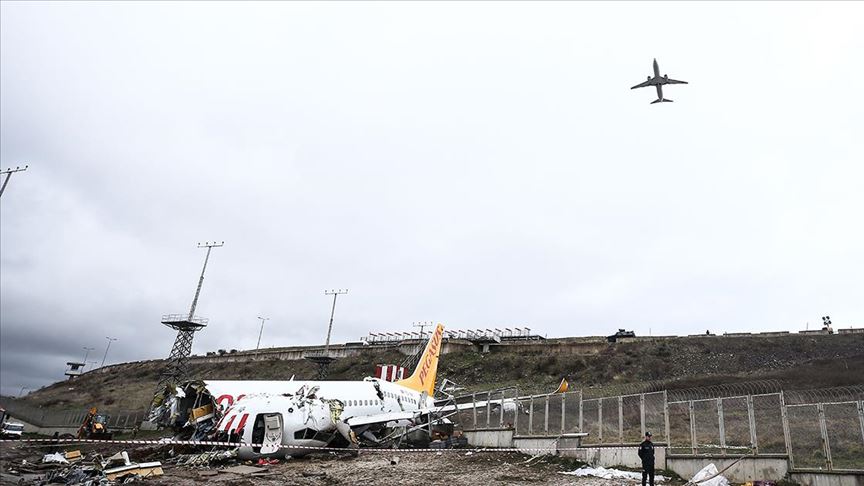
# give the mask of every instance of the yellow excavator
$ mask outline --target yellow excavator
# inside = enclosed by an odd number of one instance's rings
[[[112,438],[112,434],[107,428],[108,416],[98,413],[97,407],[93,407],[88,412],[77,433],[76,438],[85,439],[108,440]]]

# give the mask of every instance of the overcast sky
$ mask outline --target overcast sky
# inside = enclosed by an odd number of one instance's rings
[[[165,357],[175,334],[159,323],[161,314],[188,312],[204,257],[196,242],[224,239],[225,247],[213,250],[198,308],[211,324],[195,338],[194,353],[223,348],[255,348],[259,315],[268,316],[263,345],[276,346],[323,343],[331,305],[323,289],[351,288],[338,302],[333,341],[356,340],[370,331],[410,330],[413,321],[440,321],[451,329],[524,325],[549,336],[607,335],[620,327],[657,335],[815,328],[828,313],[837,327],[864,327],[864,88],[864,3],[682,3],[266,3],[2,2],[1,167],[31,164],[27,172],[15,174],[1,199],[0,392],[11,395],[61,379],[66,360],[81,360],[84,346],[96,347],[88,359],[101,362],[108,336],[115,337],[107,362]],[[650,75],[655,56],[664,74],[691,82],[664,90],[674,103],[652,105],[653,89],[629,90]]]

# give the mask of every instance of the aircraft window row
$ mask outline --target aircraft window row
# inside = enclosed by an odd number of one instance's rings
[[[348,400],[346,406],[367,406],[380,405],[384,403],[379,400]]]

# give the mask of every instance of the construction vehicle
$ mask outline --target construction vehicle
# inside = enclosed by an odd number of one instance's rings
[[[0,438],[5,439],[21,439],[24,429],[24,425],[20,423],[8,421],[11,418],[1,406],[0,409]]]
[[[85,439],[108,440],[112,438],[112,434],[108,429],[107,424],[108,420],[108,416],[103,414],[98,414],[97,408],[93,407],[88,412],[77,433],[76,438],[81,439]]]

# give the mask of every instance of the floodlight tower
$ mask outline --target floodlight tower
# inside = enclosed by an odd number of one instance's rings
[[[224,241],[219,243],[213,242],[198,243],[198,248],[207,248],[203,267],[196,290],[188,315],[180,314],[162,315],[161,323],[178,332],[175,341],[168,358],[168,364],[161,377],[154,398],[154,405],[156,404],[156,400],[168,385],[177,385],[186,375],[186,365],[191,352],[194,333],[206,327],[208,320],[194,315],[204,278],[205,273],[211,250],[224,245]]]
[[[304,357],[308,360],[318,364],[318,380],[325,380],[329,370],[329,365],[337,359],[330,356],[329,350],[330,346],[330,340],[335,313],[336,298],[340,295],[348,294],[348,289],[342,289],[334,290],[324,290],[324,295],[333,295],[333,301],[327,335],[323,352]]]

